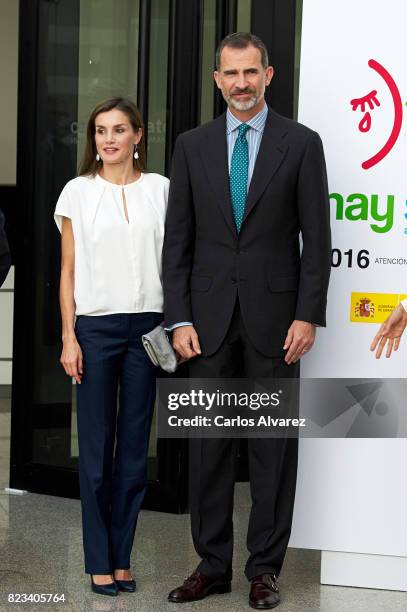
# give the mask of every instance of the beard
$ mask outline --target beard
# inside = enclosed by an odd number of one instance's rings
[[[253,95],[247,100],[243,101],[234,99],[233,94],[229,95],[226,95],[222,93],[224,98],[227,105],[232,107],[236,110],[241,111],[245,111],[250,110],[255,107],[258,102],[259,97],[256,94],[256,92],[250,90],[250,91],[238,92],[241,93],[248,93]]]

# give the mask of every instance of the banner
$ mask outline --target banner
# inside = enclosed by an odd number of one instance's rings
[[[407,10],[406,0],[392,0],[385,5],[379,0],[304,0],[301,42],[299,121],[320,133],[325,149],[329,185],[333,244],[331,281],[328,296],[327,329],[318,329],[315,346],[302,361],[302,378],[405,378],[407,370],[407,335],[391,358],[377,360],[369,347],[382,322],[407,293],[407,193],[406,170],[407,153],[405,112],[407,96],[406,55],[403,48]],[[397,420],[404,410],[404,400],[390,392],[386,398],[383,387],[372,392],[367,382],[358,388],[357,406],[350,420],[353,430],[363,418],[366,434],[370,427],[374,439],[380,420],[382,432],[387,428],[389,439],[301,440],[297,491],[291,545],[305,548],[407,557],[405,466],[407,461],[406,440],[394,440]]]
[[[384,11],[381,0],[373,0],[368,3],[357,1],[305,0],[303,10],[299,111],[298,120],[320,133],[324,146],[328,172],[333,243],[332,272],[328,299],[327,330],[319,330],[316,344],[310,355],[304,361],[303,375],[327,377],[405,377],[407,370],[407,352],[404,339],[398,352],[389,359],[376,360],[369,346],[380,324],[407,293],[407,153],[405,108],[407,97],[407,81],[406,58],[403,47],[407,6],[404,0],[392,0]]]

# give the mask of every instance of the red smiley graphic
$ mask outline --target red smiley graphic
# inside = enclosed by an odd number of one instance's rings
[[[362,163],[362,168],[366,170],[369,169],[384,159],[394,146],[399,136],[401,129],[403,117],[403,111],[400,93],[394,80],[387,70],[375,60],[371,59],[368,63],[369,67],[376,71],[382,77],[390,91],[394,106],[394,124],[390,135],[387,141],[381,149],[374,155]],[[374,110],[374,106],[380,106],[376,90],[372,90],[370,93],[362,97],[351,100],[352,110],[355,111],[359,107],[365,113],[363,117],[359,124],[359,130],[362,132],[369,132],[371,125],[371,117],[369,111],[365,112],[366,104],[368,105],[370,110]]]
[[[352,110],[355,111],[360,106],[361,111],[365,113],[358,126],[360,131],[365,133],[369,131],[371,127],[371,116],[369,111],[365,112],[366,104],[369,106],[370,110],[373,110],[375,105],[380,107],[380,103],[377,97],[377,90],[373,90],[366,95],[360,98],[356,98],[351,100]]]

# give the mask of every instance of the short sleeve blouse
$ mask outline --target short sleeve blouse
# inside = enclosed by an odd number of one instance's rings
[[[54,218],[61,232],[63,216],[71,219],[75,246],[75,271],[74,294],[77,315],[102,315],[120,313],[163,312],[162,269],[162,253],[165,217],[168,198],[169,179],[154,173],[142,173],[137,181],[123,186],[114,184],[97,175],[77,177],[66,184],[57,202]],[[128,215],[126,220],[123,198],[123,192]]]

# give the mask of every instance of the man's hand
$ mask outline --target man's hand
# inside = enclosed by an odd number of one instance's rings
[[[376,357],[379,360],[387,342],[386,356],[388,359],[391,355],[393,350],[397,351],[399,347],[401,337],[407,325],[407,313],[401,303],[399,304],[388,317],[384,323],[382,324],[371,345],[369,350],[374,351],[377,346]]]
[[[294,320],[288,331],[283,348],[284,350],[288,349],[285,358],[285,362],[289,365],[296,362],[307,352],[312,348],[315,340],[315,327],[312,323],[296,320]]]
[[[173,332],[172,343],[174,350],[180,355],[183,360],[188,360],[202,353],[201,350],[197,333],[192,325],[185,325],[176,328]]]

